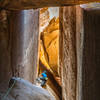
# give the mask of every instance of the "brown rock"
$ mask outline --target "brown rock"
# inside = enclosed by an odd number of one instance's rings
[[[14,10],[18,9],[17,10],[27,9],[40,8],[50,6],[48,7],[53,6],[65,6],[79,4],[91,2],[100,2],[99,0],[1,0],[0,3],[0,7],[3,8]]]
[[[67,7],[62,8],[62,10],[61,10],[62,12],[60,12],[61,17],[62,15],[60,27],[61,27],[61,35],[62,35],[60,39],[62,39],[63,42],[60,48],[62,48],[59,50],[63,50],[62,53],[63,51],[61,58],[62,56],[62,60],[63,59],[61,63],[63,64],[62,73],[62,88],[63,100],[77,100],[76,97],[76,92],[77,76],[77,65],[76,60],[77,62],[76,57],[76,6],[71,6]]]
[[[11,48],[10,50],[11,46],[11,43],[10,45],[11,40],[11,36],[8,31],[8,25],[7,16],[7,12],[4,10],[0,10],[0,91],[2,87],[1,88],[1,83],[4,88],[6,83],[7,84],[7,82],[5,82],[5,81],[9,80],[9,79],[12,75],[11,62],[10,64],[11,60],[11,55],[10,57],[11,50],[10,52]],[[2,83],[4,81],[4,83],[3,85]]]

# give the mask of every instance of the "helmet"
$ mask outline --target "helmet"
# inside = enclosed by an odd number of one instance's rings
[[[42,72],[46,74],[48,72],[45,70]]]

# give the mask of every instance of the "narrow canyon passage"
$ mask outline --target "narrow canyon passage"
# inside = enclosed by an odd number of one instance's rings
[[[0,11],[0,100],[100,100],[99,93],[99,81],[100,83],[99,74],[99,62],[100,56],[99,51],[100,47],[99,44],[100,40],[99,36],[100,30],[99,31],[100,21],[100,3],[93,3],[78,5],[73,5],[70,1],[70,6],[68,5],[62,7],[58,2],[59,7],[45,7],[41,4],[42,8],[38,8],[36,4],[37,9],[31,9],[23,10],[29,7],[30,9],[33,5],[32,3],[31,7],[29,2],[25,7],[25,2],[23,3],[17,2],[16,7],[14,1],[10,4],[5,0],[5,2],[2,1],[2,7],[5,7],[6,9],[1,8]],[[4,6],[6,1],[7,8]],[[45,78],[43,75],[45,71]],[[68,3],[65,1],[65,5]],[[18,6],[17,8],[17,4],[21,4]],[[55,1],[54,6],[56,6]],[[64,2],[61,3],[64,4]],[[1,1],[0,4],[1,6]]]

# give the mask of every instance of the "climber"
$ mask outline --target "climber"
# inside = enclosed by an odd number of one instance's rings
[[[47,71],[43,71],[43,73],[41,74],[41,77],[39,77],[37,80],[39,81],[41,81],[41,85],[43,87],[46,85],[46,82],[47,82],[48,78],[47,78]],[[42,80],[42,81],[41,81]]]

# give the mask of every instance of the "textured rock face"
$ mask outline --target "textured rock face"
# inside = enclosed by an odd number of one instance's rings
[[[48,63],[53,71],[57,73],[58,63],[58,46],[59,32],[59,18],[57,21],[54,17],[54,19],[52,19],[48,26],[49,27],[45,27],[47,28],[43,31],[42,37],[45,49],[48,56]]]
[[[18,0],[15,1],[11,0],[13,1],[9,0],[1,0],[0,3],[0,7],[8,9],[14,9],[12,10],[17,9],[22,9],[20,10],[25,9],[41,8],[46,6],[50,6],[48,7],[53,6],[63,6],[77,4],[83,3],[94,2],[100,2],[99,0],[24,0],[16,1]]]
[[[13,71],[13,76],[20,77],[21,77],[31,82],[35,82],[34,81],[36,78],[37,65],[38,53],[38,46],[39,30],[39,10],[35,10],[31,9],[30,10],[26,10],[14,11],[9,12],[9,18],[8,16],[9,22],[10,34],[12,35],[11,52],[11,64]]]
[[[61,35],[62,38],[61,38],[63,42],[60,48],[62,48],[59,50],[63,50],[62,57],[63,59],[61,63],[63,64],[62,73],[62,88],[63,96],[63,100],[76,100],[76,88],[77,74],[77,70],[76,55],[76,37],[75,39],[76,35],[76,14],[75,16],[76,11],[74,10],[76,10],[75,6],[68,6],[70,7],[66,7],[62,8],[62,12],[60,12],[61,16],[62,16],[61,19],[61,25],[60,23],[61,27],[60,25],[61,29],[61,33],[62,37]]]
[[[6,82],[5,81],[9,80],[9,78],[10,78],[12,74],[11,69],[11,62],[10,64],[11,61],[10,57],[11,59],[10,52],[11,44],[10,43],[11,41],[11,37],[8,31],[8,25],[7,16],[7,12],[4,10],[0,10],[0,84],[1,86],[1,83],[3,87],[4,85]],[[2,82],[4,81],[5,82],[3,85]]]
[[[6,86],[8,85],[6,85],[9,79],[13,76],[22,77],[25,79],[31,81],[29,82],[34,82],[34,81],[36,78],[37,63],[38,53],[38,44],[39,26],[38,22],[39,19],[38,14],[39,16],[39,11],[37,10],[33,10],[32,8],[32,10],[14,11],[10,11],[0,10],[0,91],[1,89],[1,88]]]
[[[58,7],[54,8],[55,7],[52,7],[48,8],[42,8],[40,11],[40,31],[41,35],[40,42],[40,53],[39,51],[40,64],[39,62],[40,68],[42,70],[39,70],[40,72],[44,70],[43,68],[43,64],[52,74],[53,75],[49,74],[48,75],[48,79],[49,77],[48,83],[47,83],[51,89],[51,91],[49,88],[49,91],[54,92],[56,93],[53,93],[53,95],[56,94],[55,97],[58,98],[58,97],[60,98],[56,100],[59,100],[61,97],[61,88],[58,84],[58,81],[59,77],[56,76],[59,76],[58,70],[59,70],[58,62],[59,48],[59,9]],[[52,76],[54,76],[58,78],[52,78]],[[52,84],[53,82],[53,86]],[[56,82],[55,80],[56,79]]]
[[[6,100],[55,100],[54,97],[51,96],[48,91],[40,87],[36,86],[25,80],[20,78],[12,78],[10,81],[10,82],[9,86],[13,86],[12,85],[15,80],[15,84],[10,93]]]
[[[84,33],[80,33],[83,34],[84,34],[83,41],[83,45],[84,49],[83,47],[82,58],[82,68],[81,72],[82,76],[82,84],[81,82],[82,90],[82,99],[85,100],[100,100],[100,87],[99,82],[100,84],[100,77],[99,79],[100,73],[100,5],[99,3],[98,7],[92,6],[88,8],[89,5],[82,5],[81,8],[82,6],[82,11],[80,12],[82,15],[83,19],[81,20],[80,21],[84,20],[83,21],[83,25],[82,28]]]
[[[45,65],[50,69],[57,75],[58,75],[58,57],[59,41],[59,21],[58,14],[59,13],[55,14],[55,18],[52,13],[50,13],[53,8],[51,9],[44,8],[46,9],[42,9],[40,13],[40,24],[41,28],[40,26],[41,35],[40,50],[40,59],[44,65]],[[43,14],[46,16],[48,17],[44,17]],[[58,9],[57,7],[56,10]],[[56,18],[57,16],[57,20]]]
[[[41,8],[40,11],[40,17],[39,15],[40,19],[40,31],[39,29],[40,33],[44,31],[43,30],[45,29],[45,26],[46,28],[49,23],[50,19],[48,8]]]

